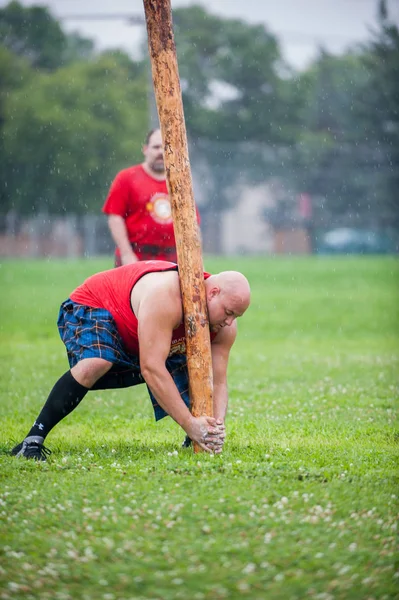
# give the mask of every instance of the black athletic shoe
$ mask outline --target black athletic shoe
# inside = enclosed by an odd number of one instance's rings
[[[11,455],[19,457],[23,457],[27,459],[31,459],[39,461],[47,461],[47,456],[51,454],[51,451],[43,445],[43,438],[41,437],[30,436],[11,450]]]
[[[184,441],[182,444],[182,445],[183,448],[187,448],[191,446],[192,445],[192,441],[187,434]]]

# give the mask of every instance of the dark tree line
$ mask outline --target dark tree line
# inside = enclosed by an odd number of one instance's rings
[[[276,176],[286,178],[292,191],[309,193],[315,200],[315,218],[322,227],[323,218],[331,220],[355,216],[366,226],[399,228],[399,41],[398,27],[390,21],[384,2],[379,1],[379,27],[368,43],[341,56],[333,56],[322,50],[312,65],[304,72],[296,73],[284,63],[277,37],[261,25],[252,25],[236,19],[222,19],[197,6],[175,10],[173,16],[187,128],[195,157],[200,160],[202,151],[208,155],[212,193],[209,199],[210,209],[217,203],[219,209],[232,200],[231,190],[238,179],[256,182]],[[60,24],[45,7],[24,7],[13,1],[0,10],[0,125],[1,213],[13,209],[23,214],[39,212],[98,212],[110,183],[117,170],[141,159],[141,147],[148,124],[148,79],[145,47],[140,61],[135,61],[122,51],[95,52],[91,40],[65,33]]]

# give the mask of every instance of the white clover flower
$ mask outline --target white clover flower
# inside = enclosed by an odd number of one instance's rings
[[[17,583],[13,582],[8,582],[8,588],[12,591],[19,591],[20,587],[21,586]]]
[[[267,532],[264,537],[264,543],[267,544],[271,542],[272,538],[272,534],[269,532]]]
[[[256,565],[253,563],[248,563],[244,568],[242,571],[242,573],[246,574],[250,574],[254,572],[256,568]]]
[[[355,543],[351,543],[353,544],[350,544],[348,548],[350,552],[352,552],[356,551],[357,547],[357,544]]]
[[[242,582],[238,582],[237,587],[240,591],[245,592],[249,591],[250,587],[248,583],[244,581],[240,581]]]

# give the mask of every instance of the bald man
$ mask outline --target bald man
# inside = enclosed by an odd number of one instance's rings
[[[225,438],[225,418],[228,404],[227,369],[230,350],[236,338],[236,319],[244,314],[250,304],[250,288],[247,280],[240,272],[228,271],[213,275],[204,272],[206,296],[210,327],[213,376],[213,416],[192,417],[190,409],[183,312],[178,269],[176,263],[150,260],[138,262],[93,275],[77,288],[61,306],[58,319],[59,333],[66,347],[70,368],[56,383],[44,406],[25,439],[12,450],[13,455],[44,461],[50,452],[42,443],[53,427],[74,410],[90,390],[121,388],[146,383],[157,420],[169,415],[182,427],[189,439],[195,441],[206,452],[221,453]]]

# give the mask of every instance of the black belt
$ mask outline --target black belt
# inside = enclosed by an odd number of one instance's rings
[[[166,248],[154,245],[141,245],[137,243],[131,243],[133,251],[134,250],[138,250],[143,253],[147,254],[151,254],[153,255],[161,253],[170,254],[175,254],[176,250],[174,247],[172,247]]]

